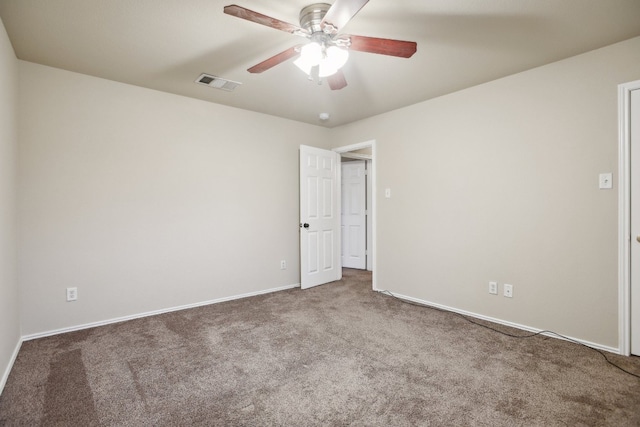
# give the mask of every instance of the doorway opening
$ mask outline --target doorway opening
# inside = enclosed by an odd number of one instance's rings
[[[366,193],[365,198],[366,202],[365,231],[365,255],[366,260],[365,265],[365,269],[372,272],[372,289],[377,291],[376,268],[376,180],[376,140],[371,140],[360,143],[334,148],[333,151],[340,154],[341,160],[347,163],[351,160],[360,161],[365,165],[366,171]],[[340,174],[340,185],[337,187],[342,190],[342,174]],[[344,225],[341,217],[341,230]],[[342,193],[340,197],[342,200]]]

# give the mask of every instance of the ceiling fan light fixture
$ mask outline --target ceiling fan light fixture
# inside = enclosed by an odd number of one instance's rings
[[[295,65],[306,74],[309,75],[311,74],[311,69],[312,71],[313,65],[308,61],[307,61],[302,57],[301,57],[294,61]]]
[[[347,62],[349,55],[347,50],[335,46],[331,46],[325,49],[319,43],[311,42],[301,48],[300,57],[293,63],[307,75],[311,75],[313,67],[319,66],[319,70],[318,77],[322,78],[335,74]]]
[[[313,66],[319,65],[323,58],[323,51],[322,47],[319,43],[315,42],[311,42],[301,47],[301,54],[300,59],[303,59],[305,63],[307,63]]]
[[[322,46],[319,43],[313,42],[303,45],[300,51],[300,57],[296,60],[294,62],[295,65],[302,70],[305,74],[310,75],[312,68],[319,65],[323,58]]]
[[[319,68],[318,77],[322,78],[330,76],[334,74],[338,71],[338,68],[334,67],[333,64],[328,61],[324,61],[320,63]]]
[[[326,55],[325,62],[330,63],[332,67],[333,67],[337,70],[345,65],[349,57],[349,52],[345,49],[340,48],[336,46],[331,46],[326,49]]]

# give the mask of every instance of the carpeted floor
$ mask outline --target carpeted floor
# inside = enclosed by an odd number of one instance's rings
[[[371,291],[370,273],[346,269],[342,281],[307,290],[296,289],[136,320],[25,342],[0,400],[0,425],[89,426],[171,426],[175,425],[248,426],[640,426],[640,381],[607,364],[598,353],[573,343],[540,336],[528,339],[513,339],[472,324],[455,315],[411,305]],[[640,372],[640,360],[608,354],[610,358],[630,371]]]

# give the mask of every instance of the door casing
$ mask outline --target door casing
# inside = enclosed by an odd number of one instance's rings
[[[631,222],[631,167],[630,160],[631,138],[630,128],[631,110],[631,91],[640,90],[640,80],[618,85],[619,143],[618,168],[618,181],[619,185],[618,204],[618,258],[619,328],[619,344],[618,349],[620,354],[629,356],[631,345],[631,261]]]

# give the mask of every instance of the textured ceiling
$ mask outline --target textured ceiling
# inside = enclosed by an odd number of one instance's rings
[[[372,0],[340,31],[351,34],[416,41],[419,49],[411,59],[405,59],[352,51],[344,72],[349,86],[337,92],[311,82],[290,60],[261,74],[249,74],[247,68],[305,39],[223,14],[223,6],[233,3],[296,25],[300,9],[312,2],[305,0],[0,0],[0,14],[18,58],[58,68],[318,125],[333,127],[392,110],[601,47],[640,35],[640,0]],[[195,84],[194,80],[203,72],[242,82],[234,92],[226,92]],[[317,116],[322,112],[330,113],[329,121],[321,122]]]

